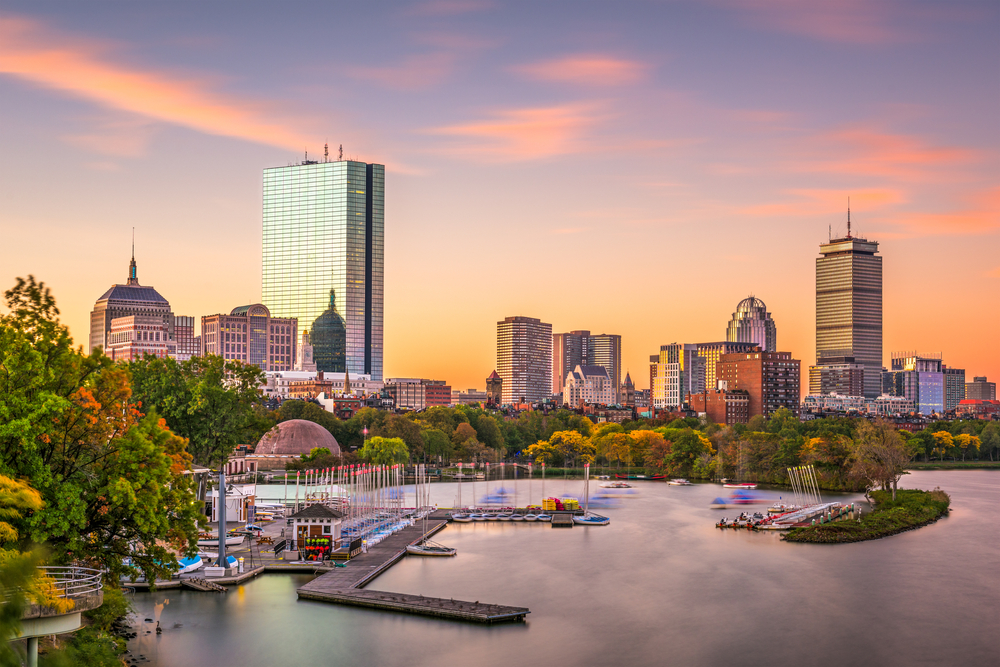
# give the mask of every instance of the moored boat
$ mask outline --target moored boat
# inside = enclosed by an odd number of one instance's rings
[[[202,534],[197,543],[198,546],[217,546],[219,542],[218,536]],[[225,540],[225,545],[228,547],[241,545],[245,539],[245,535],[239,534],[241,535],[227,536]]]
[[[421,544],[411,544],[406,547],[407,553],[411,555],[424,556],[454,556],[458,553],[456,549],[447,547],[430,542],[425,542]]]
[[[463,513],[451,513],[451,519],[456,522],[470,522],[473,520],[471,515]]]
[[[542,513],[544,514],[538,514],[536,518],[537,521],[544,522],[551,522],[552,516],[547,514]]]
[[[627,475],[617,474],[614,476],[618,479],[639,480],[665,480],[667,476],[662,474],[650,475]]]
[[[524,515],[523,519],[527,522],[537,522],[539,519],[538,515],[531,513],[527,513],[529,514]]]
[[[675,478],[668,481],[668,485],[677,486],[689,486],[693,484],[689,480],[681,478]]]
[[[484,521],[485,519],[485,515],[481,513],[471,513],[470,515],[469,513],[469,518],[473,521]]]
[[[600,488],[624,489],[629,488],[633,488],[632,485],[625,482],[615,481],[617,482],[608,482],[600,484]]]
[[[757,484],[749,482],[739,483],[735,483],[732,482],[728,483],[723,483],[724,488],[740,489],[749,490],[753,490],[757,489]]]
[[[515,514],[510,515],[510,520],[516,522],[520,522],[525,520],[525,517],[522,515],[517,513],[513,513]]]
[[[497,521],[498,519],[498,515],[493,513],[483,513],[483,519],[487,521]]]
[[[177,559],[180,567],[177,573],[179,575],[195,571],[204,566],[204,562],[200,556],[196,554],[196,556],[188,558],[189,557]]]

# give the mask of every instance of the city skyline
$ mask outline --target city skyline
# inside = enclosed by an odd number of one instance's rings
[[[1000,287],[1000,266],[995,253],[1000,232],[1000,140],[992,130],[1000,93],[982,84],[983,64],[999,59],[993,32],[1000,10],[988,2],[953,3],[948,9],[912,11],[904,4],[837,3],[813,9],[766,2],[752,8],[679,3],[665,5],[541,7],[529,23],[512,8],[474,3],[434,3],[337,11],[327,7],[275,16],[208,7],[195,19],[182,7],[153,6],[141,12],[14,1],[0,15],[0,88],[5,100],[0,167],[4,172],[2,282],[31,274],[50,285],[77,344],[87,345],[90,308],[127,261],[133,225],[143,284],[155,285],[176,312],[198,317],[260,301],[262,169],[322,156],[326,142],[349,158],[387,165],[385,375],[446,378],[454,387],[479,387],[494,365],[494,321],[508,313],[529,313],[562,330],[614,331],[622,336],[622,369],[644,386],[649,354],[668,341],[723,340],[732,305],[751,292],[762,297],[781,328],[779,347],[810,365],[815,357],[813,260],[817,244],[845,232],[848,195],[855,229],[879,242],[884,258],[884,349],[938,349],[968,376],[1000,377],[1000,352],[990,342],[996,315],[982,298]],[[564,295],[569,261],[593,255],[596,246],[618,280],[588,281]],[[357,59],[308,58],[287,44],[319,42],[335,29],[347,52],[368,46]],[[968,267],[962,282],[945,280],[953,264]],[[630,161],[628,175],[604,158]],[[670,285],[668,306],[658,292],[658,285]],[[541,39],[559,26],[560,40]]]

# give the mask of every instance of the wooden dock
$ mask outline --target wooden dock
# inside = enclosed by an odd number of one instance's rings
[[[551,526],[554,528],[572,528],[574,524],[573,517],[574,515],[570,513],[552,513]]]
[[[333,568],[297,590],[299,598],[451,619],[491,624],[501,622],[522,621],[530,611],[526,608],[507,606],[362,589],[367,584],[406,555],[406,546],[423,538],[423,521],[390,536],[364,553],[352,558],[345,567]],[[447,526],[447,519],[435,518],[427,521],[427,536],[433,535]]]
[[[227,588],[219,584],[200,577],[192,577],[190,578],[184,578],[180,580],[181,586],[203,592],[227,592]]]

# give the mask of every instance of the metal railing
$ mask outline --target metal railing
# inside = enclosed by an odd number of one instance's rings
[[[38,569],[43,572],[54,581],[54,585],[59,597],[72,598],[98,593],[103,587],[101,570],[74,566],[42,566]]]

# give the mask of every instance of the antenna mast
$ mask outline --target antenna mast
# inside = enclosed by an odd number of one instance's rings
[[[328,145],[326,142],[324,145],[324,162],[328,162],[329,160],[329,154]]]
[[[848,229],[847,238],[851,240],[851,232],[850,209],[850,202],[848,197],[847,221]]]
[[[342,161],[343,159],[343,145],[341,144],[340,143],[338,157],[338,161]]]

